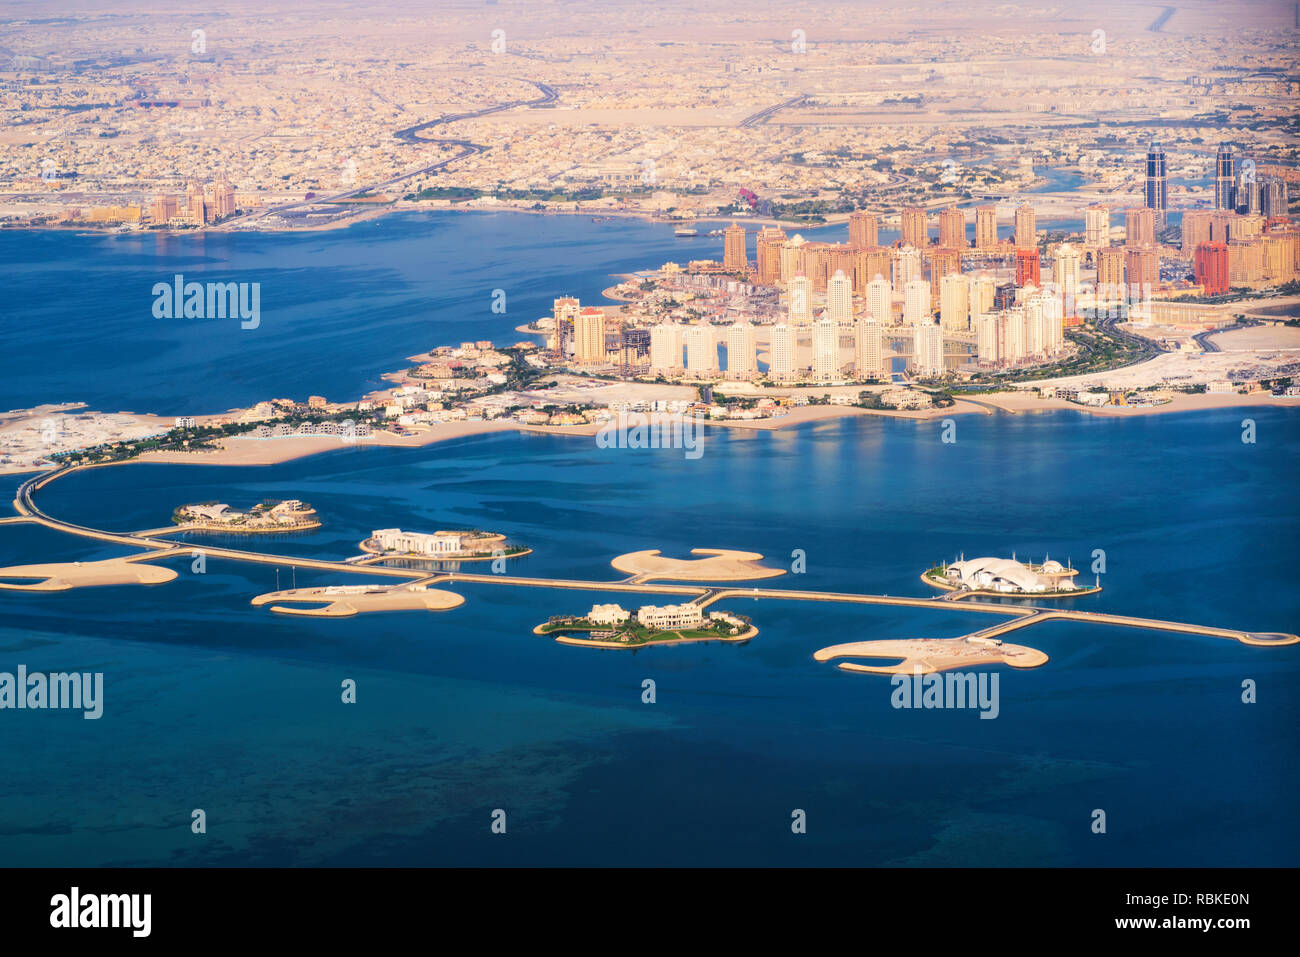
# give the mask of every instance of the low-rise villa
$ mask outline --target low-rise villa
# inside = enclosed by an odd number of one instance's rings
[[[437,531],[433,533],[405,532],[398,528],[373,530],[372,539],[378,547],[388,552],[433,556],[458,554],[464,551],[463,542],[466,537],[466,533],[447,531]]]
[[[602,605],[594,605],[586,617],[594,625],[618,626],[627,622],[631,616],[631,613],[617,604],[604,604]]]
[[[689,604],[656,606],[649,605],[640,607],[637,612],[637,619],[643,627],[658,631],[666,631],[699,626],[704,621],[704,614],[699,605]]]
[[[198,524],[231,526],[249,530],[265,530],[319,525],[316,514],[311,506],[297,499],[275,502],[265,502],[246,511],[233,508],[227,504],[210,502],[184,505],[178,508],[172,517],[177,524]]]

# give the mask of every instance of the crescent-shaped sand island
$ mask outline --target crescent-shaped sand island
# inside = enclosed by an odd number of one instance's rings
[[[662,556],[660,550],[646,550],[623,554],[610,561],[613,567],[643,580],[664,579],[718,582],[762,579],[785,575],[785,569],[767,567],[757,564],[765,557],[759,553],[736,550],[696,548],[690,554],[708,556],[697,559],[675,559]]]

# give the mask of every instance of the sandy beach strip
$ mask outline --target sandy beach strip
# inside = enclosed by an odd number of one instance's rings
[[[1262,407],[1300,408],[1300,397],[1284,397],[1265,392],[1251,394],[1225,393],[1177,393],[1167,404],[1145,407],[1113,406],[1089,407],[1058,398],[1040,398],[1033,392],[1020,391],[982,394],[977,399],[1012,414],[1040,411],[1066,410],[1106,417],[1124,417],[1210,410],[1214,409]]]
[[[460,421],[436,424],[423,431],[401,436],[383,432],[375,433],[370,437],[344,441],[340,436],[293,436],[263,439],[239,436],[223,439],[224,448],[214,452],[149,452],[129,461],[147,463],[220,465],[267,465],[278,464],[318,453],[348,448],[387,447],[415,448],[468,436],[519,429],[518,423],[497,421]]]
[[[1123,417],[1250,407],[1300,408],[1300,397],[1280,397],[1266,393],[1178,394],[1167,404],[1148,407],[1084,406],[1057,398],[1044,399],[1027,390],[981,394],[969,401],[958,398],[952,407],[917,410],[879,410],[840,405],[812,405],[795,407],[783,416],[760,419],[699,419],[701,426],[759,431],[775,431],[810,423],[862,415],[925,421],[967,414],[994,414],[989,407],[1012,414],[1045,411],[1070,411],[1105,417]],[[296,436],[262,439],[240,436],[222,439],[223,449],[205,452],[149,452],[121,463],[98,463],[104,465],[141,463],[246,466],[279,464],[319,453],[345,448],[380,447],[416,448],[465,437],[509,431],[537,434],[594,437],[604,428],[603,422],[571,426],[528,425],[500,420],[442,422],[404,436],[380,431],[367,438],[346,442],[338,436]],[[0,469],[0,474],[46,471],[39,468]]]

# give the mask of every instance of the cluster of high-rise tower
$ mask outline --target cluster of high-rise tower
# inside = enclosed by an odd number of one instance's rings
[[[164,194],[156,197],[149,208],[150,223],[157,225],[184,225],[203,226],[233,215],[237,212],[236,190],[224,173],[215,180],[205,186],[194,179],[187,183],[185,194],[183,198],[173,194]]]
[[[1300,237],[1289,221],[1287,183],[1279,174],[1249,158],[1238,160],[1229,147],[1220,147],[1215,160],[1214,210],[1192,210],[1182,213],[1182,250],[1192,256],[1195,277],[1207,295],[1224,294],[1232,286],[1254,287],[1288,283],[1300,277]],[[1163,170],[1163,153],[1158,153]]]
[[[1160,283],[1161,239],[1167,224],[1167,172],[1164,152],[1154,144],[1147,155],[1145,205],[1123,211],[1123,245],[1113,244],[1110,208],[1100,203],[1085,207],[1082,240],[1048,245],[1049,263],[1042,262],[1035,209],[1026,203],[1016,207],[1011,235],[999,236],[996,206],[975,208],[972,237],[966,213],[955,205],[938,211],[937,237],[932,237],[928,210],[913,206],[900,211],[898,240],[891,246],[880,245],[880,217],[862,210],[849,216],[847,242],[812,241],[771,226],[759,230],[750,259],[748,230],[735,223],[723,231],[723,262],[697,264],[740,282],[779,289],[781,307],[775,322],[757,327],[746,318],[728,327],[667,321],[647,328],[624,327],[616,353],[608,347],[603,311],[566,299],[556,300],[557,348],[583,366],[614,361],[668,375],[719,375],[718,344],[726,344],[726,377],[741,379],[757,377],[760,340],[768,340],[767,376],[777,380],[810,379],[820,382],[890,378],[893,355],[906,356],[912,373],[929,378],[945,371],[945,342],[961,342],[985,368],[1050,360],[1065,349],[1065,329],[1084,307],[1108,309],[1150,299]],[[1295,279],[1300,257],[1300,236],[1286,216],[1287,185],[1223,148],[1216,159],[1215,209],[1184,212],[1182,249],[1206,295],[1224,291],[1231,285],[1279,284]],[[1084,268],[1095,270],[1095,282],[1084,281]],[[977,268],[963,273],[963,260]]]
[[[962,273],[962,255],[1005,257],[1012,247],[998,238],[995,207],[976,209],[973,253],[964,212],[953,206],[940,211],[937,242],[931,242],[926,211],[915,207],[902,210],[899,242],[890,248],[879,245],[879,217],[863,210],[850,214],[848,243],[811,242],[771,227],[759,231],[752,268],[746,256],[745,229],[735,223],[724,232],[724,270],[752,275],[758,283],[785,289],[786,316],[773,327],[768,373],[775,378],[811,374],[815,379],[835,378],[844,371],[839,361],[841,340],[853,339],[853,370],[859,378],[882,378],[890,373],[885,339],[911,341],[899,351],[910,354],[910,368],[919,375],[932,376],[944,372],[944,339],[976,340],[980,363],[1003,366],[1056,355],[1064,346],[1065,295],[1072,296],[1079,284],[1080,254],[1068,245],[1057,251],[1055,291],[1049,292],[1041,281],[1034,209],[1023,205],[1015,216],[1016,282],[999,284],[992,272]],[[811,365],[795,365],[796,346],[804,337],[811,341]]]

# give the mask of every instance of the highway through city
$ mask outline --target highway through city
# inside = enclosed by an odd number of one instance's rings
[[[1099,318],[1095,321],[1098,331],[1103,333],[1139,350],[1138,356],[1130,360],[1101,371],[1110,372],[1136,365],[1150,360],[1166,351],[1153,341],[1118,328],[1119,317],[1111,315]]]
[[[542,96],[534,99],[521,99],[499,104],[478,110],[444,116],[396,131],[394,136],[401,141],[408,144],[447,143],[460,143],[465,142],[460,140],[430,140],[419,137],[417,134],[427,129],[464,120],[476,118],[519,107],[527,107],[540,106],[558,101],[558,92],[552,87],[539,81],[523,80],[537,87]]]
[[[810,98],[805,94],[800,94],[788,100],[765,108],[746,117],[737,124],[739,128],[750,128],[769,119],[781,110],[802,104]]]
[[[1192,337],[1201,347],[1204,352],[1209,353],[1221,352],[1220,347],[1212,341],[1210,337],[1229,330],[1227,328],[1210,330],[1196,334]],[[1238,324],[1228,328],[1237,328],[1241,324]]]
[[[525,80],[537,87],[541,94],[538,98],[514,100],[478,110],[448,115],[396,131],[393,136],[405,144],[453,146],[460,152],[436,162],[382,181],[354,187],[330,195],[286,203],[251,212],[220,225],[215,229],[230,229],[245,225],[255,220],[302,207],[341,202],[362,195],[376,192],[413,178],[431,173],[471,156],[485,152],[487,147],[465,139],[451,138],[424,138],[417,135],[424,130],[459,121],[472,119],[520,107],[537,106],[558,101],[558,93],[553,87],[537,81]]]

